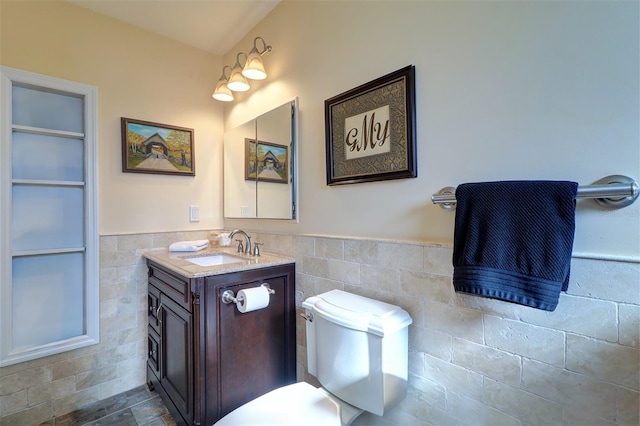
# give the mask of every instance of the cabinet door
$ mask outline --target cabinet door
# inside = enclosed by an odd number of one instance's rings
[[[266,281],[275,292],[270,298],[269,307],[244,314],[240,313],[234,304],[225,305],[220,299],[219,306],[220,366],[221,414],[224,415],[241,405],[272,390],[295,381],[295,329],[290,325],[295,323],[289,320],[295,312],[292,298],[288,297],[285,277],[274,277],[268,279],[221,288],[220,294],[226,289],[232,289],[236,293],[242,289],[256,287]]]
[[[192,315],[161,292],[160,297],[159,313],[160,327],[160,383],[163,388],[182,415],[187,424],[193,424],[193,394],[194,390],[193,363],[193,356]]]
[[[0,289],[0,367],[11,365],[80,348],[99,343],[100,316],[99,277],[99,251],[97,211],[97,88],[78,83],[0,66],[0,105],[2,122],[0,129]]]

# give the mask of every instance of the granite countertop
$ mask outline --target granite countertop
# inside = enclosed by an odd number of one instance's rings
[[[145,258],[167,268],[172,271],[187,278],[194,278],[262,268],[267,267],[295,263],[295,259],[273,254],[263,251],[260,256],[255,256],[242,253],[238,253],[236,247],[211,247],[206,249],[195,252],[171,252],[167,249],[150,251],[143,254]],[[239,258],[238,262],[207,266],[200,266],[184,259],[186,258],[203,257],[221,253]]]

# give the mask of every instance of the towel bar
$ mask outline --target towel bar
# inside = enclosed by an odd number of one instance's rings
[[[606,207],[616,209],[625,207],[631,204],[637,199],[640,194],[640,190],[637,182],[633,179],[629,177],[621,175],[610,175],[595,182],[591,185],[578,187],[576,196],[582,198],[593,198],[599,204]],[[455,187],[445,187],[431,197],[433,203],[438,204],[443,208],[449,210],[454,208],[456,203],[455,192]]]

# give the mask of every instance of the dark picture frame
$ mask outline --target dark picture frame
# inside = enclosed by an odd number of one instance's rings
[[[194,129],[122,117],[121,118],[122,148],[122,172],[196,176],[195,175]]]
[[[288,146],[262,141],[249,138],[245,138],[245,180],[260,180],[258,181],[289,184],[289,157]]]
[[[326,177],[328,185],[335,185],[417,177],[415,99],[415,67],[410,65],[331,98],[325,101]]]

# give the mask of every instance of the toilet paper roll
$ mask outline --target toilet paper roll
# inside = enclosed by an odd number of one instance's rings
[[[265,308],[269,305],[270,297],[269,290],[263,286],[250,288],[238,291],[236,305],[239,312],[246,313]]]

